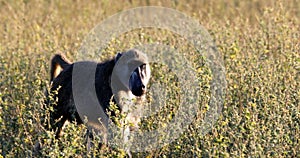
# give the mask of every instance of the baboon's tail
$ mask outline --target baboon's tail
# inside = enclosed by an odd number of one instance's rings
[[[70,65],[72,63],[62,54],[57,54],[52,58],[51,63],[50,82],[51,82],[59,75],[61,71]]]

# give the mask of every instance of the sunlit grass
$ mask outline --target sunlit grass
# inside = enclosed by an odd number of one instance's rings
[[[201,84],[199,94],[202,98],[199,107],[200,112],[198,118],[180,137],[170,144],[158,149],[141,153],[134,153],[133,156],[146,157],[237,157],[245,156],[294,157],[299,157],[300,139],[300,40],[300,4],[298,0],[281,1],[242,1],[234,0],[229,2],[220,0],[210,1],[166,1],[162,2],[154,1],[94,1],[29,1],[0,1],[0,139],[0,154],[6,157],[33,157],[33,148],[39,140],[42,144],[42,148],[38,156],[61,157],[75,156],[84,157],[88,154],[95,157],[99,156],[120,157],[124,156],[124,151],[104,149],[87,152],[84,142],[85,130],[84,126],[68,125],[62,138],[58,140],[54,140],[54,133],[46,130],[42,126],[41,121],[46,115],[47,110],[43,105],[45,97],[44,93],[49,83],[50,60],[54,53],[63,52],[69,59],[73,60],[78,52],[81,42],[93,27],[109,16],[123,10],[143,5],[157,5],[174,8],[197,19],[212,35],[225,62],[227,84],[227,91],[223,112],[218,121],[210,132],[204,136],[200,135],[199,126],[205,112],[205,106],[208,102],[210,93],[207,87],[211,76],[209,71],[199,55],[179,36],[166,30],[146,29],[135,30],[111,41],[103,54],[103,58],[110,57],[116,52],[141,44],[158,42],[176,47],[196,64],[192,66],[199,71],[196,75]],[[161,111],[161,115],[149,117],[143,124],[142,128],[149,130],[161,126],[172,119],[172,114],[179,102],[176,98],[178,85],[174,83],[174,74],[162,65],[154,65],[152,82],[160,82],[167,85],[168,103]]]

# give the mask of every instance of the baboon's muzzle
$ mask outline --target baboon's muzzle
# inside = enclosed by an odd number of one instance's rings
[[[137,83],[136,85],[131,88],[133,89],[131,89],[133,94],[136,96],[140,96],[146,93],[146,88],[144,84],[142,83]]]
[[[130,77],[129,83],[129,87],[132,92],[135,96],[141,96],[146,93],[146,87],[142,80],[141,75],[141,71],[140,73],[139,68],[137,68],[132,74]]]

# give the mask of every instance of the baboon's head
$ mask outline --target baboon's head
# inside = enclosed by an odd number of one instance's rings
[[[130,125],[129,129],[132,130],[138,129],[139,127],[140,118],[142,114],[143,104],[146,98],[147,85],[150,79],[150,68],[148,59],[146,55],[142,52],[135,49],[133,49],[126,52],[118,53],[115,59],[115,64],[113,72],[111,78],[111,86],[115,101],[116,101],[122,111],[126,116],[125,122],[127,122],[132,125]]]
[[[126,75],[126,74],[130,73],[129,82],[127,83],[125,83],[132,93],[133,95],[137,96],[141,96],[145,94],[147,89],[147,85],[149,81],[150,77],[150,68],[147,57],[141,52],[137,50],[133,49],[123,53],[118,53],[116,57],[116,61],[124,54],[129,55],[127,54],[132,54],[141,57],[141,55],[143,60],[133,58],[129,58],[129,60],[127,60],[125,66],[124,64],[123,69],[121,75],[124,74],[125,77]],[[133,72],[130,72],[130,68],[131,68],[133,67],[135,68]]]

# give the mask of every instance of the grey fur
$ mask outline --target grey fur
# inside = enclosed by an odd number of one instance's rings
[[[63,126],[66,121],[72,122],[76,121],[78,124],[82,124],[84,120],[79,115],[77,111],[76,107],[74,103],[72,83],[72,74],[74,63],[69,62],[64,56],[60,54],[56,54],[53,58],[51,62],[51,75],[50,79],[52,83],[51,85],[50,94],[58,102],[51,101],[49,98],[46,102],[47,106],[51,106],[55,109],[50,114],[50,124],[46,124],[47,129],[56,131],[56,138],[59,137]],[[110,80],[115,64],[118,60],[125,53],[118,53],[115,58],[97,64],[95,78],[95,87],[98,101],[105,112],[110,111],[113,117],[115,113],[109,109],[109,103],[113,95],[112,90],[110,86]],[[133,95],[138,98],[144,98],[146,91],[146,87],[150,77],[150,71],[148,63],[144,63],[135,69],[131,75],[129,81],[125,81],[126,86],[131,90]],[[58,71],[56,70],[59,65],[62,70],[57,76],[53,73]],[[118,106],[119,111],[123,111],[122,107]],[[76,62],[76,64],[80,64],[85,62]],[[121,81],[122,79],[121,75],[120,77]],[[137,51],[135,50],[129,50],[132,51]]]

